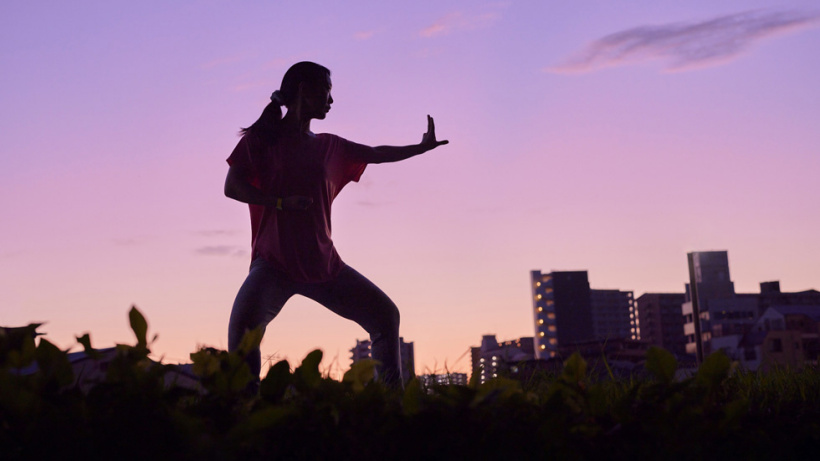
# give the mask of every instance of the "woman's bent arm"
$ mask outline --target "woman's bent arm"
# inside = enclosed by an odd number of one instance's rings
[[[243,172],[235,167],[230,166],[226,178],[224,189],[224,193],[228,197],[244,203],[273,207],[282,210],[303,210],[308,208],[312,203],[312,198],[302,196],[276,197],[265,194],[246,180]]]

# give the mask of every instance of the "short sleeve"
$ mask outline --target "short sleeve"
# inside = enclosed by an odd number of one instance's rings
[[[251,166],[250,155],[250,149],[248,136],[244,135],[239,141],[229,157],[226,160],[228,164],[246,170],[250,170]]]
[[[344,182],[354,181],[358,182],[368,164],[361,159],[371,156],[367,154],[372,152],[373,148],[365,145],[349,141],[343,138],[338,138],[339,152],[339,156],[342,160],[341,164]]]
[[[253,183],[256,183],[256,169],[252,158],[253,146],[249,135],[245,134],[239,141],[229,157],[226,160],[229,165],[245,173],[247,180]]]

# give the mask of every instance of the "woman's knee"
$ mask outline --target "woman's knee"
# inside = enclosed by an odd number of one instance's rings
[[[381,304],[379,311],[379,323],[380,329],[392,332],[397,332],[399,330],[400,320],[400,312],[396,304],[390,299],[385,297]]]

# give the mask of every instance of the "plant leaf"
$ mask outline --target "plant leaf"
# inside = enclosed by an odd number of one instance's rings
[[[135,306],[133,306],[129,312],[129,317],[130,325],[137,339],[137,347],[147,347],[147,322],[145,318]]]
[[[261,382],[260,389],[260,395],[270,401],[277,402],[283,397],[287,388],[291,384],[292,378],[289,364],[286,360],[282,360],[270,367],[266,376]]]
[[[321,374],[319,370],[319,365],[323,356],[323,352],[318,349],[311,352],[306,356],[301,365],[295,372],[294,374],[299,376],[302,382],[309,388],[316,388],[321,380]]]
[[[671,382],[674,378],[678,365],[676,358],[667,350],[653,346],[647,351],[645,368],[657,379],[662,382],[667,383]]]
[[[93,348],[91,344],[90,335],[87,333],[80,337],[76,337],[78,343],[82,345],[87,356],[95,360],[99,360],[101,354],[97,350]]]
[[[371,359],[365,359],[354,363],[348,371],[344,374],[342,382],[349,383],[355,392],[361,392],[367,383],[374,381],[376,370],[376,361]]]

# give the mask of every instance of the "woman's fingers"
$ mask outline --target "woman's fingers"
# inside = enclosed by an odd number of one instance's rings
[[[428,121],[428,125],[427,132],[423,137],[423,141],[432,144],[436,147],[441,145],[448,144],[449,141],[445,140],[439,141],[436,140],[434,120],[428,113],[427,117]]]

